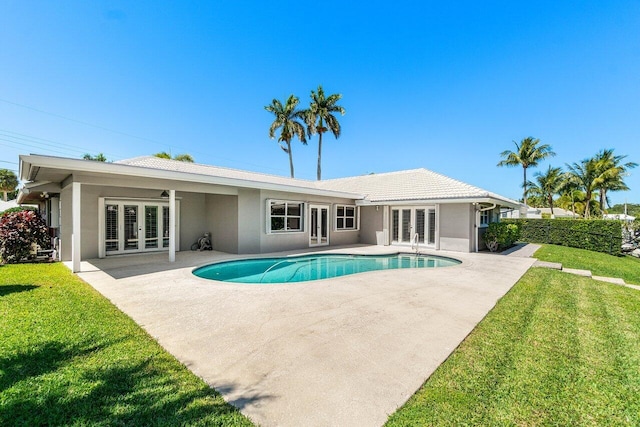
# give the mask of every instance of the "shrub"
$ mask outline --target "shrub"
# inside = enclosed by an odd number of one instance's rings
[[[18,212],[30,210],[31,211],[35,211],[36,209],[37,208],[26,206],[28,207],[17,206],[19,207],[15,207],[9,208],[1,212],[0,211],[0,216],[6,214],[14,212]]]
[[[622,227],[620,221],[604,220],[566,219],[503,219],[500,223],[515,224],[519,226],[521,234],[521,240],[533,243],[545,243],[572,247],[607,253],[614,255],[621,255]]]
[[[490,223],[483,237],[488,248],[493,252],[499,249],[505,249],[513,245],[520,237],[520,232],[519,228],[516,224],[498,223]]]
[[[48,248],[50,244],[48,229],[43,219],[34,210],[17,210],[19,211],[5,212],[0,218],[0,261],[4,263],[15,263],[29,257],[34,243],[43,248]]]

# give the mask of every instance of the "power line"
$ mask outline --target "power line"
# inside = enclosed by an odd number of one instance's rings
[[[91,127],[113,133],[136,139],[147,141],[162,146],[169,147],[170,152],[172,148],[176,148],[180,151],[216,157],[216,158],[237,164],[259,168],[263,170],[269,170],[280,173],[284,173],[284,168],[276,168],[228,158],[221,157],[214,154],[191,150],[157,141],[150,138],[135,135],[76,119],[23,104],[0,98],[0,102],[2,102],[61,119]],[[66,144],[60,144],[58,142],[5,130],[2,131],[11,133],[33,139],[38,139],[56,144],[56,146],[63,145],[71,147],[75,150],[83,152],[82,154],[86,153],[86,149]],[[117,160],[125,157],[120,156],[114,156],[105,152],[104,154]],[[65,154],[54,150],[50,151],[60,154]],[[29,141],[33,143],[39,143],[36,141]],[[34,147],[40,149],[42,147]]]
[[[52,150],[48,147],[60,148],[68,152],[81,155],[87,153],[87,149],[76,145],[67,144],[52,140],[33,136],[11,131],[4,129],[0,129],[0,140],[24,146],[41,150],[46,150],[58,153],[60,154],[60,151]],[[102,153],[114,159],[124,158],[121,156],[117,156],[111,153]],[[8,139],[2,139],[1,137],[10,138]]]
[[[0,101],[9,104],[23,108],[38,112],[39,113],[62,119],[84,125],[129,137],[147,141],[152,142],[158,144],[163,144],[159,142],[146,137],[142,137],[130,134],[98,125],[67,117],[62,115],[42,110],[37,108],[14,102],[0,98]]]

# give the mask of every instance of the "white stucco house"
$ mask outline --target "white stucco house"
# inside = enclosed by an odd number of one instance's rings
[[[439,250],[471,252],[482,248],[482,228],[499,217],[500,208],[519,209],[520,203],[426,169],[419,169],[319,181],[311,181],[157,158],[149,156],[109,163],[40,155],[21,155],[20,160],[20,178],[26,183],[18,198],[19,203],[38,204],[46,218],[52,234],[59,237],[61,260],[72,261],[74,271],[79,271],[81,260],[152,251],[167,251],[169,261],[174,261],[176,251],[187,250],[206,232],[211,232],[213,249],[230,253],[249,254],[348,244],[410,245],[415,238],[421,246]]]
[[[539,208],[522,205],[521,209],[516,209],[502,208],[500,216],[502,218],[527,218],[540,219],[544,217],[555,218],[579,218],[580,215],[558,207],[553,207],[553,215],[550,208]]]
[[[604,214],[602,219],[618,220],[628,222],[633,222],[636,218],[636,217],[624,213],[620,214]]]

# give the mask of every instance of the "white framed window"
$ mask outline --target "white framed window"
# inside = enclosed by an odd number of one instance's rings
[[[335,218],[334,228],[336,231],[347,230],[359,230],[358,212],[358,208],[354,205],[336,205],[334,218]]]
[[[267,224],[267,233],[302,232],[304,229],[304,202],[297,201],[275,200],[268,199],[267,202],[267,216],[266,220]]]
[[[480,226],[482,227],[487,227],[490,221],[490,215],[491,211],[487,210],[485,211],[481,211],[480,214]]]

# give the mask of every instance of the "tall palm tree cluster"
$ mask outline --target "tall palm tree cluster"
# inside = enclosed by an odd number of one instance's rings
[[[527,181],[527,169],[538,165],[540,161],[556,155],[548,144],[541,144],[539,139],[529,137],[524,139],[519,143],[514,142],[516,151],[505,150],[501,154],[502,159],[497,166],[521,166],[524,172],[523,187],[523,202],[528,205],[536,207],[549,207],[552,215],[554,206],[560,207],[587,218],[604,214],[609,203],[607,196],[608,192],[630,190],[623,179],[629,174],[629,170],[636,167],[638,163],[622,161],[628,156],[624,155],[615,155],[613,149],[603,149],[594,156],[571,164],[566,164],[566,172],[559,167],[548,166],[546,172],[538,172],[534,173],[535,181]],[[556,200],[553,196],[559,196]]]
[[[342,98],[342,94],[333,94],[326,97],[321,84],[316,91],[312,90],[309,108],[305,109],[298,109],[299,98],[292,94],[287,99],[284,104],[277,99],[273,99],[272,103],[263,108],[275,116],[269,130],[269,138],[274,139],[279,128],[280,134],[277,141],[283,151],[288,154],[291,178],[294,178],[294,168],[291,142],[295,136],[305,145],[307,145],[307,139],[318,133],[318,149],[317,180],[321,180],[321,166],[323,134],[329,130],[337,140],[341,133],[341,127],[335,113],[345,114],[345,109],[336,103]]]

